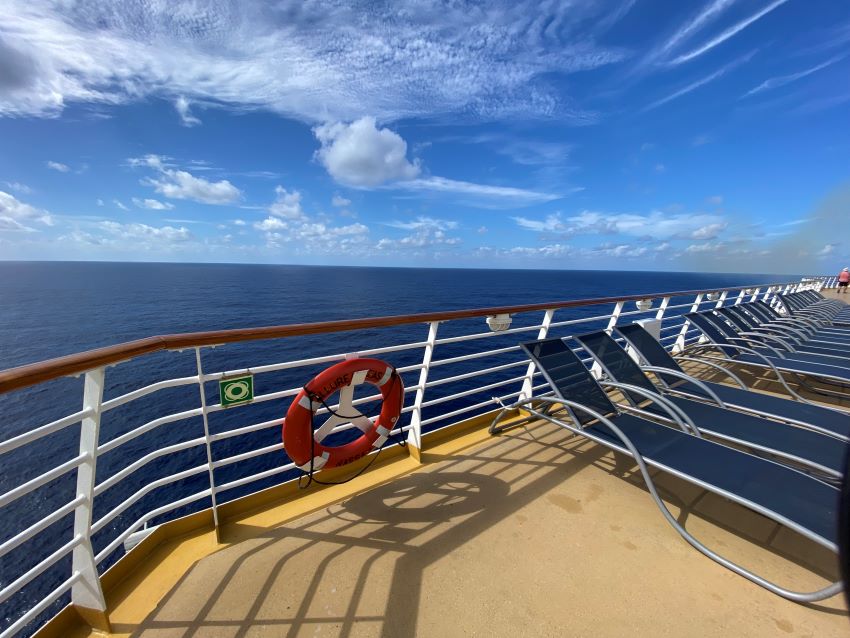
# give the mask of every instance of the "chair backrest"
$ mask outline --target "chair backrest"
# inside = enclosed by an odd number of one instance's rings
[[[743,304],[744,309],[755,318],[760,324],[770,322],[774,319],[765,309],[765,306],[761,305],[762,302],[751,302],[753,303]]]
[[[617,414],[616,408],[585,366],[574,352],[560,339],[543,339],[519,344],[541,372],[558,398],[567,399],[584,405],[606,416]],[[592,416],[567,408],[577,423],[583,426],[594,420]]]
[[[750,330],[751,326],[748,325],[745,319],[741,317],[730,307],[722,308],[713,309],[715,313],[720,315],[730,322],[737,329],[745,332]]]
[[[639,324],[635,323],[627,325],[618,326],[614,327],[650,366],[666,368],[681,372],[681,368],[664,346]],[[673,385],[680,380],[676,377],[658,374],[667,385]]]
[[[737,353],[735,349],[722,347],[730,344],[726,336],[716,324],[710,320],[707,315],[700,313],[689,313],[684,316],[722,350],[727,356],[734,357]]]
[[[598,331],[574,337],[594,358],[610,378],[617,382],[634,385],[652,392],[658,391],[639,367],[606,331]],[[647,398],[623,388],[622,391],[632,404],[638,404]]]
[[[783,315],[781,314],[775,309],[766,301],[761,300],[754,303],[754,305],[758,306],[762,311],[772,319],[782,319]]]
[[[741,305],[731,306],[728,308],[731,313],[736,316],[747,326],[747,330],[752,330],[758,327],[763,323],[763,318],[752,311],[752,305],[746,303]]]

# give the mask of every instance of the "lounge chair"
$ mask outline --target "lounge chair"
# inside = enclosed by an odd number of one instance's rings
[[[832,328],[818,321],[809,319],[795,318],[785,315],[781,315],[768,304],[762,301],[758,301],[742,305],[746,310],[763,321],[763,325],[767,325],[796,330],[808,335],[812,338],[819,340],[845,343],[850,341],[850,330],[843,328]]]
[[[838,300],[822,300],[814,301],[797,293],[778,296],[780,301],[791,316],[801,315],[806,316],[814,316],[826,321],[832,325],[841,326],[850,326],[850,308]]]
[[[505,405],[490,427],[491,434],[499,433],[512,426],[499,424],[508,412],[521,407],[537,418],[548,421],[615,451],[633,457],[651,496],[666,519],[686,541],[703,554],[725,567],[776,594],[797,602],[811,602],[832,597],[843,589],[840,581],[813,592],[795,592],[773,583],[707,548],[688,532],[668,509],[658,494],[648,468],[653,467],[735,502],[793,530],[825,548],[837,553],[837,538],[839,489],[796,470],[705,439],[694,433],[672,411],[667,415],[681,426],[680,430],[619,411],[574,352],[561,339],[545,339],[520,345],[547,380],[555,396],[525,398],[512,405]],[[543,412],[534,403],[563,408],[559,413]]]
[[[714,342],[728,347],[735,344],[744,344],[757,354],[765,355],[772,359],[778,359],[811,364],[816,367],[822,367],[825,372],[831,368],[840,371],[844,374],[850,374],[850,360],[846,364],[844,359],[838,359],[820,354],[782,349],[782,345],[775,339],[772,342],[763,335],[753,335],[749,333],[738,333],[724,318],[709,312],[685,314],[686,318],[693,323]],[[713,334],[708,334],[707,330],[713,331]]]
[[[721,372],[736,383],[738,388],[702,380],[702,385],[707,386],[715,396],[728,406],[754,414],[784,421],[815,431],[834,436],[841,440],[850,441],[850,413],[817,405],[798,395],[796,401],[750,390],[737,375],[725,368],[711,362],[681,357],[685,360],[693,360]],[[711,399],[704,388],[681,376],[684,372],[672,355],[646,330],[639,323],[614,327],[647,365],[644,369],[653,372],[658,380],[670,391],[701,399]]]
[[[793,343],[799,345],[803,344],[836,350],[846,354],[850,345],[850,333],[843,333],[832,331],[823,331],[813,328],[774,319],[768,316],[763,312],[763,308],[754,303],[748,303],[724,308],[745,324],[748,330],[776,335],[789,340]]]
[[[842,479],[846,440],[842,442],[831,436],[730,409],[711,389],[692,377],[688,382],[700,388],[713,404],[685,397],[665,395],[665,399],[683,412],[700,433],[723,442],[744,447],[758,455],[766,455],[837,484]],[[610,379],[617,383],[624,396],[639,413],[647,413],[651,416],[664,418],[666,413],[656,402],[641,408],[648,394],[657,394],[659,390],[629,355],[603,330],[574,337],[592,356]]]
[[[842,344],[803,341],[798,337],[787,334],[778,335],[774,331],[770,331],[753,326],[742,311],[733,306],[717,308],[712,311],[723,317],[743,335],[752,337],[756,339],[762,338],[769,344],[793,354],[803,353],[823,356],[826,363],[850,367],[850,356],[846,349],[842,349]]]
[[[784,374],[794,375],[800,385],[819,394],[841,398],[850,398],[850,368],[822,363],[822,359],[814,355],[784,353],[763,344],[752,344],[750,340],[742,338],[727,337],[718,325],[711,320],[707,314],[691,313],[684,316],[689,322],[698,328],[709,341],[705,344],[698,344],[698,348],[708,346],[724,356],[721,360],[726,362],[772,370],[787,392],[793,396],[797,393],[786,382]],[[820,387],[813,387],[807,379],[819,381]],[[824,388],[823,385],[835,387],[835,389]]]

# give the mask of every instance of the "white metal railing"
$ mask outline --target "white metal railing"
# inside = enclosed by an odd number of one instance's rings
[[[235,374],[250,373],[256,378],[275,372],[298,370],[342,360],[347,354],[342,352],[233,370],[205,372],[202,355],[212,346],[193,346],[196,372],[192,375],[160,380],[104,401],[106,365],[84,373],[82,409],[0,443],[0,456],[80,423],[79,454],[0,495],[1,508],[75,469],[77,473],[75,497],[0,543],[0,558],[73,513],[73,530],[70,540],[21,574],[3,576],[0,604],[70,553],[72,557],[70,575],[30,608],[12,617],[0,638],[14,635],[70,590],[72,604],[103,612],[107,609],[99,577],[104,564],[129,537],[151,521],[183,507],[208,499],[216,528],[219,524],[220,494],[293,471],[296,465],[286,459],[280,442],[216,459],[212,444],[282,426],[283,417],[240,425],[220,432],[210,431],[209,416],[226,408],[207,401],[206,385]],[[419,372],[417,383],[406,387],[403,414],[411,414],[406,426],[400,418],[394,433],[407,434],[408,443],[422,450],[423,427],[494,408],[493,392],[501,393],[499,399],[505,401],[543,389],[547,384],[534,385],[540,376],[521,354],[515,341],[488,349],[482,345],[474,351],[451,356],[450,346],[510,337],[544,338],[555,330],[566,337],[566,331],[604,323],[609,329],[625,319],[655,319],[661,322],[661,342],[675,353],[701,338],[682,315],[712,306],[762,299],[774,303],[778,294],[804,288],[834,287],[836,277],[817,277],[795,284],[777,284],[737,290],[731,298],[728,290],[703,291],[675,303],[670,295],[656,295],[631,305],[619,300],[608,313],[556,321],[557,313],[567,314],[570,310],[549,309],[527,313],[531,323],[498,332],[483,331],[476,321],[472,331],[438,339],[442,321],[430,321],[424,339],[357,351],[356,355],[369,356],[421,352],[421,362],[397,368],[404,376]],[[196,403],[145,422],[104,442],[100,438],[101,419],[113,410],[170,388],[195,385],[200,393]],[[189,439],[153,449],[142,449],[140,454],[104,480],[96,481],[98,459],[157,429],[199,418],[203,426]],[[206,462],[160,477],[127,494],[110,511],[93,521],[94,502],[150,464],[202,445]],[[111,525],[153,491],[190,477],[206,475],[206,489],[158,504],[121,529],[111,530]],[[227,482],[217,482],[216,471],[273,454],[276,465]],[[249,406],[297,395],[300,386],[257,395]],[[95,554],[93,535],[114,532],[100,543],[103,547]],[[471,319],[458,319],[458,329],[472,326]],[[353,404],[367,403],[380,395],[360,397]],[[355,427],[351,423],[336,425],[334,433]],[[469,370],[469,361],[492,361]],[[457,406],[455,402],[476,397],[480,399]],[[423,416],[441,405],[446,411]],[[451,372],[434,378],[434,370]],[[445,349],[447,357],[436,358]],[[438,393],[426,400],[427,393]]]

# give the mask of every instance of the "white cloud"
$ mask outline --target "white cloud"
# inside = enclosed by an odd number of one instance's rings
[[[285,230],[289,227],[287,223],[279,218],[275,217],[269,217],[261,222],[254,223],[254,227],[259,230],[268,232],[273,231]]]
[[[341,123],[323,125],[315,128],[314,132],[321,145],[315,156],[325,167],[330,175],[340,183],[361,188],[372,188],[382,186],[386,188],[456,194],[475,201],[469,203],[486,207],[509,207],[549,202],[562,196],[512,187],[484,185],[437,176],[419,177],[421,167],[418,161],[410,162],[407,158],[407,144],[401,136],[387,128],[379,129],[373,117],[364,117],[348,125]]]
[[[338,195],[334,195],[332,198],[332,205],[335,207],[344,207],[349,206],[352,202],[348,199]]]
[[[181,120],[182,126],[191,127],[201,124],[201,121],[191,113],[189,100],[183,96],[179,96],[175,101],[175,107]]]
[[[783,76],[774,77],[764,81],[759,85],[747,92],[743,97],[747,97],[764,91],[780,87],[806,77],[835,63],[846,57],[847,54],[841,54],[811,68],[795,73]]]
[[[10,189],[22,194],[26,195],[32,193],[32,189],[25,184],[18,182],[4,182],[5,185]]]
[[[236,219],[231,223],[236,226],[245,226],[246,224],[246,222],[244,220],[240,219]]]
[[[485,185],[439,177],[435,176],[397,183],[395,187],[407,190],[452,193],[464,196],[469,196],[479,200],[489,200],[491,205],[507,207],[529,205],[537,203],[544,203],[560,199],[560,195],[511,187]]]
[[[704,214],[683,214],[671,215],[658,211],[654,211],[647,215],[627,214],[606,214],[585,210],[577,215],[565,218],[558,214],[552,214],[539,221],[523,217],[512,217],[520,228],[549,235],[562,236],[571,236],[581,234],[620,234],[643,238],[668,239],[705,239],[714,237],[726,227],[726,223],[721,216]]]
[[[226,179],[215,182],[197,177],[186,171],[173,168],[166,157],[150,154],[139,158],[131,158],[127,161],[130,166],[151,168],[158,173],[158,177],[145,179],[142,183],[154,187],[155,191],[169,198],[189,200],[207,204],[220,205],[230,204],[240,199],[242,192]]]
[[[719,195],[715,195],[708,198],[707,197],[707,202],[715,206],[720,206],[722,205],[724,200],[723,196]]]
[[[292,219],[304,219],[305,215],[301,205],[301,193],[295,189],[291,192],[279,185],[275,188],[276,200],[269,208],[269,212],[273,215],[281,218]]]
[[[66,173],[70,171],[70,167],[65,164],[59,162],[51,161],[47,161],[46,166],[51,169],[59,172]]]
[[[444,113],[485,116],[513,113],[520,115],[551,115],[564,119],[582,116],[547,76],[593,69],[625,58],[625,50],[597,44],[584,28],[588,21],[607,18],[609,8],[597,2],[588,4],[523,2],[484,6],[405,2],[377,5],[247,1],[235,3],[214,0],[181,4],[157,2],[108,3],[35,0],[6,0],[0,30],[0,56],[8,68],[1,81],[0,115],[55,115],[71,102],[116,104],[158,95],[165,97],[269,110],[309,122],[353,119],[367,112],[386,120]]]
[[[105,203],[103,199],[99,198],[96,201],[97,206],[101,207],[105,205]]]
[[[333,178],[341,183],[361,187],[373,187],[391,181],[414,179],[421,172],[418,163],[411,163],[406,159],[407,143],[396,133],[386,128],[377,128],[374,117],[363,117],[347,125],[343,123],[326,124],[314,128],[314,133],[322,145],[315,155]]]
[[[192,239],[192,235],[186,227],[175,228],[171,226],[155,227],[140,223],[132,223],[124,224],[112,221],[104,221],[97,225],[100,229],[118,238],[126,240],[134,240],[153,241],[161,243],[181,243]]]
[[[663,173],[666,172],[666,166],[662,163],[657,163],[654,167],[655,172],[659,173]]]
[[[840,244],[838,243],[829,243],[824,246],[821,250],[816,253],[816,256],[821,257],[832,255]]]
[[[123,204],[120,200],[116,199],[113,199],[113,204],[123,211],[127,211],[129,210],[127,206]]]
[[[721,44],[761,18],[787,2],[789,0],[776,0],[761,10],[745,19],[737,23],[706,43],[700,46],[695,49],[677,57],[670,62],[671,65],[677,65],[693,59],[707,52]]]
[[[19,200],[12,195],[0,190],[0,229],[4,230],[21,231],[32,231],[36,230],[25,223],[36,222],[48,226],[53,226],[53,221],[51,215],[47,211],[34,207]]]
[[[334,226],[322,221],[313,219],[303,210],[301,193],[296,190],[290,191],[279,185],[275,188],[276,200],[267,208],[269,215],[266,219],[253,223],[253,228],[264,233],[267,246],[271,248],[279,248],[286,243],[287,249],[299,254],[328,254],[364,256],[367,252],[369,228],[359,223],[341,226]],[[235,220],[234,225],[245,226],[244,220]]]
[[[144,208],[152,210],[170,210],[174,208],[174,205],[170,203],[148,198],[142,199],[136,198],[132,198],[134,205],[140,208]]]
[[[637,246],[630,244],[604,244],[593,249],[589,252],[597,256],[602,256],[620,258],[635,258],[647,256],[650,252],[650,248],[646,246]]]
[[[435,219],[424,217],[420,217],[412,222],[393,222],[387,225],[413,231],[411,234],[397,239],[383,238],[376,244],[379,250],[394,252],[406,252],[412,250],[420,255],[424,249],[432,249],[436,247],[451,247],[461,244],[460,238],[448,235],[446,231],[458,227],[456,222]]]

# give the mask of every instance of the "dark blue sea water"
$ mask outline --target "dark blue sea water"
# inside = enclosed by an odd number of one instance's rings
[[[238,265],[0,262],[0,369],[158,334],[298,323],[563,300],[789,281],[790,276],[643,272],[416,269]],[[400,343],[425,341],[427,325],[417,325],[232,345],[203,351],[204,368],[207,373]],[[0,397],[0,441],[81,409],[82,379],[61,379]],[[0,494],[78,454],[79,426],[74,426],[4,456],[0,468]],[[196,374],[194,351],[156,353],[107,369],[106,400],[158,380]],[[160,416],[199,407],[197,385],[165,390],[105,414],[101,428],[102,443]],[[0,510],[0,543],[73,498],[76,475],[72,472]],[[201,418],[177,421],[149,432],[98,458],[98,483],[154,449],[203,435]],[[97,498],[94,514],[96,520],[157,479],[207,462],[201,445],[152,462]],[[0,588],[71,539],[71,515],[0,559]],[[93,538],[97,552],[140,516],[164,503],[208,488],[206,473],[152,491]],[[8,600],[0,610],[1,626],[7,626],[71,574],[69,557]],[[289,406],[289,398],[211,414],[210,429],[215,432],[281,417]],[[212,449],[217,459],[280,442],[280,432],[276,428],[218,442]],[[324,366],[259,375],[256,380],[256,394],[300,386]],[[282,451],[217,470],[218,485],[288,462]],[[513,355],[434,369],[432,378],[440,379],[517,358]],[[442,325],[439,337],[486,330],[481,318]],[[450,358],[480,348],[479,342],[438,346],[434,359]],[[610,312],[610,306],[558,311],[557,321]],[[482,401],[492,392],[433,407],[424,417]],[[383,356],[397,367],[422,361],[419,349]],[[221,495],[225,501],[285,479],[279,476]],[[432,399],[465,389],[463,383],[437,387],[425,396]],[[509,335],[489,340],[488,349],[514,345],[521,337]],[[207,498],[173,513],[168,518],[210,506]],[[514,327],[539,322],[543,313],[515,318]],[[208,383],[205,390],[209,403],[217,403],[217,386]],[[506,380],[523,372],[514,368],[492,378]],[[416,384],[417,372],[403,376],[406,386]],[[101,565],[105,568],[120,556],[120,550]]]

